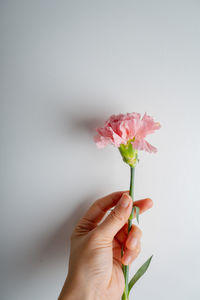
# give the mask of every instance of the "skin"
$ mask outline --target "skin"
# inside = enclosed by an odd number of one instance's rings
[[[132,200],[127,191],[115,192],[97,200],[89,209],[81,219],[74,229],[71,238],[71,247],[68,274],[58,300],[109,300],[120,300],[124,289],[124,279],[121,264],[130,265],[140,252],[141,246],[141,240],[142,232],[136,225],[132,225],[131,231],[128,236],[128,230],[127,223],[132,207]],[[140,209],[140,214],[152,207],[153,203],[151,199],[148,198],[134,202]],[[108,210],[114,207],[103,221],[102,220]],[[121,258],[121,252],[122,244],[124,247],[124,254]]]

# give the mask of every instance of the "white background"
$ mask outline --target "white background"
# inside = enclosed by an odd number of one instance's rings
[[[140,161],[136,171],[136,198],[151,197],[154,201],[154,208],[140,218],[143,232],[143,251],[131,269],[133,273],[152,253],[154,257],[148,272],[135,287],[131,299],[138,300],[154,299],[165,300],[195,300],[200,299],[199,274],[200,184],[199,180],[200,154],[199,132],[200,94],[199,88],[200,76],[200,2],[196,0],[172,0],[166,1],[152,0],[108,1],[75,1],[10,0],[1,2],[1,119],[1,237],[1,300],[56,300],[67,272],[67,257],[69,250],[69,236],[74,224],[93,201],[99,197],[114,191],[129,188],[129,168],[122,161],[117,150],[110,146],[102,150],[97,149],[93,141],[94,129],[113,113],[147,112],[162,124],[162,129],[148,139],[160,150],[155,154],[140,153]]]

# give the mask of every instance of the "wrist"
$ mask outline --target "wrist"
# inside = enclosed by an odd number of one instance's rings
[[[98,297],[94,287],[92,286],[88,283],[84,285],[77,282],[73,280],[70,280],[67,278],[60,295],[58,299],[59,300],[99,300],[100,298]]]
[[[74,299],[79,300],[92,300],[96,299],[88,292],[82,291],[81,292],[78,286],[77,289],[77,290],[66,291],[66,293],[57,300],[76,300]]]

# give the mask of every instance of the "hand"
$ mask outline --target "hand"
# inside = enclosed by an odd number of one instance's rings
[[[128,236],[128,231],[127,222],[132,209],[132,200],[127,191],[125,192],[115,192],[97,200],[89,209],[77,225],[74,230],[71,237],[71,246],[68,275],[60,295],[59,300],[92,300],[96,299],[100,300],[119,300],[123,293],[124,287],[124,277],[121,264],[127,265],[131,264],[133,260],[137,257],[140,251],[140,243],[142,232],[136,225],[132,225],[131,231]],[[153,204],[151,199],[147,198],[133,203],[140,208],[140,214],[150,208]],[[115,207],[107,217],[100,223],[107,211],[115,206]],[[121,250],[123,244],[124,246],[124,254],[121,258]]]

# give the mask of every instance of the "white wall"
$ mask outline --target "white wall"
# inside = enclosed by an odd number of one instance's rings
[[[94,128],[112,113],[147,112],[162,124],[162,129],[149,139],[160,151],[155,155],[140,153],[141,161],[136,170],[136,198],[151,197],[155,204],[152,210],[141,217],[141,227],[143,231],[143,250],[133,267],[133,272],[150,254],[155,255],[148,273],[135,287],[133,299],[186,300],[200,300],[199,273],[200,186],[199,181],[200,152],[199,131],[200,93],[199,89],[200,73],[200,4],[199,0],[139,1],[94,1],[10,0],[1,2],[1,70],[3,74],[1,81],[1,142],[2,148],[1,187],[1,255],[2,261],[1,300],[53,300],[57,298],[65,277],[70,233],[74,224],[88,206],[97,198],[113,191],[129,188],[129,168],[122,162],[117,150],[111,147],[99,151],[93,142]]]

